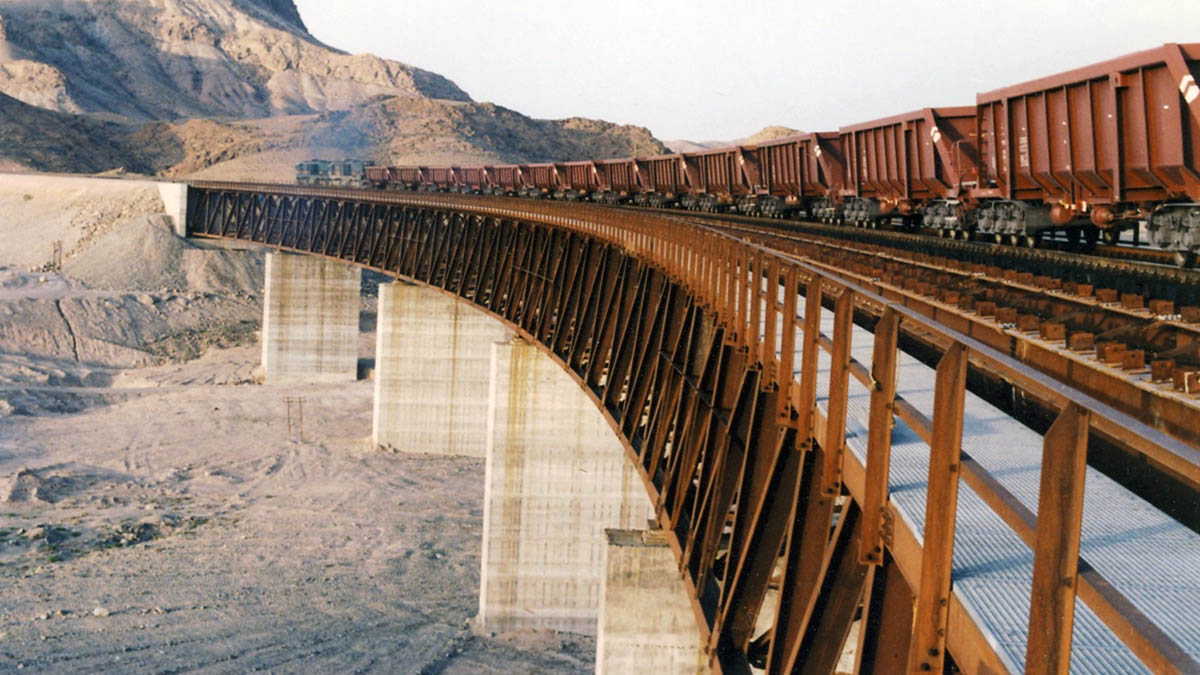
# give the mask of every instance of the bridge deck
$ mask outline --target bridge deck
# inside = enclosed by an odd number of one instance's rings
[[[1162,630],[1200,660],[1200,536],[1091,467],[1087,472],[1080,555]],[[953,570],[954,590],[1012,672],[1024,671],[1034,553],[967,484],[960,482]],[[1033,512],[1037,509],[1043,437],[970,392],[966,396],[962,447]],[[929,446],[902,421],[897,418],[892,438],[889,490],[891,500],[919,538],[924,530]],[[1077,599],[1073,637],[1072,672],[1150,672],[1091,610]],[[934,369],[900,352],[897,393],[927,415],[933,414]],[[847,422],[847,445],[865,465],[870,394],[863,385],[851,377]],[[868,330],[854,326],[851,357],[863,364],[871,364],[873,337]],[[830,355],[822,349],[818,381],[819,407],[827,413]],[[822,310],[822,331],[827,337],[833,334],[833,312]],[[798,348],[795,363],[802,363]]]

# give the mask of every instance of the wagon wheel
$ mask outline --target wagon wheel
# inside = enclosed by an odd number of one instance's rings
[[[1024,247],[1029,248],[1035,248],[1038,244],[1037,237],[1034,235],[1024,235],[1021,239],[1021,243]]]
[[[1195,266],[1196,260],[1196,253],[1189,250],[1178,250],[1173,253],[1174,263],[1181,268],[1190,268]]]

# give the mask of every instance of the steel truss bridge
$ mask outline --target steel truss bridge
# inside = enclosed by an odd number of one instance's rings
[[[539,346],[587,390],[638,467],[692,598],[701,637],[720,673],[833,672],[853,624],[858,630],[857,671],[1065,672],[1071,666],[1124,668],[1122,658],[1153,672],[1200,672],[1196,627],[1143,599],[1122,571],[1080,554],[1089,437],[1132,449],[1194,490],[1200,484],[1200,452],[1019,363],[1011,357],[804,261],[671,216],[594,206],[464,195],[381,193],[277,185],[191,183],[188,194],[188,235],[240,240],[352,263],[455,294],[507,323]],[[982,372],[1052,412],[1033,475],[1033,503],[963,437],[973,435],[968,382]],[[996,524],[995,541],[1014,541],[1019,557],[1028,555],[1024,582],[971,592],[997,568],[1010,578],[1015,562],[958,569],[982,511]],[[913,361],[897,348],[912,341],[925,345],[933,404],[927,411],[896,382]],[[900,438],[920,443],[922,509],[896,483]],[[870,350],[852,349],[851,335],[870,329]],[[764,607],[772,607],[771,629],[754,632]],[[988,617],[997,602],[1016,629]]]

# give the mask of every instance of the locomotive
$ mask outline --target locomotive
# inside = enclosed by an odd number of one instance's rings
[[[376,189],[439,190],[739,213],[777,218],[800,218],[867,227],[893,223],[914,230],[925,228],[943,237],[984,239],[1015,246],[1037,246],[1050,233],[1062,233],[1073,243],[1117,242],[1123,230],[1144,227],[1151,244],[1172,253],[1178,266],[1194,266],[1200,245],[1200,44],[1167,44],[1160,47],[976,96],[973,106],[933,107],[844,127],[834,132],[808,133],[754,144],[644,158],[466,167],[363,167],[362,182]]]
[[[370,161],[347,159],[340,161],[331,161],[315,159],[296,164],[296,182],[300,185],[331,186],[336,187],[366,187],[365,173],[367,168],[374,166]]]

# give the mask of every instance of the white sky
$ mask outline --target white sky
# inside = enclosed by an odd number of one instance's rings
[[[319,40],[353,53],[369,52],[437,72],[454,81],[477,101],[491,101],[537,118],[581,116],[646,126],[660,139],[723,140],[745,136],[771,123],[808,131],[826,130],[928,106],[973,104],[975,94],[1170,42],[1200,42],[1200,0],[788,0],[295,0],[305,23]]]

